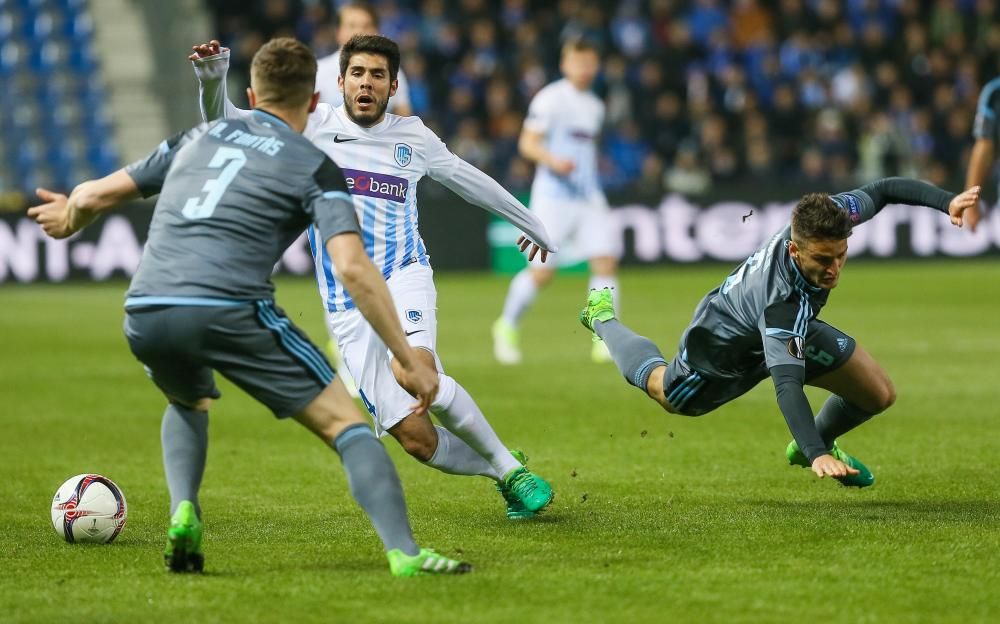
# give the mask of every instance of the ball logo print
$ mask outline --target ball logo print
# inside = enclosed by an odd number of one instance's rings
[[[115,539],[124,527],[127,519],[127,503],[119,487],[109,479],[99,474],[81,474],[70,478],[60,486],[53,498],[51,513],[53,529],[69,543],[85,542],[90,543],[109,543]]]

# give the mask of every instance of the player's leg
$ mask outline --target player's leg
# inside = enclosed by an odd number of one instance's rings
[[[613,301],[616,317],[620,315],[621,291],[617,275],[618,263],[616,255],[617,242],[614,237],[616,231],[611,220],[610,210],[603,196],[588,202],[585,206],[576,237],[582,253],[587,257],[590,271],[589,290],[611,289],[614,295]],[[592,360],[599,363],[612,361],[612,357],[606,344],[595,335],[591,355]]]
[[[225,319],[215,325],[226,330],[214,332],[207,344],[213,364],[218,371],[273,411],[277,418],[291,417],[320,438],[340,455],[352,496],[372,522],[385,547],[392,572],[397,575],[410,575],[426,564],[425,571],[440,573],[468,572],[472,567],[419,548],[414,542],[401,486],[393,464],[340,381],[335,379],[333,371],[320,350],[305,337],[272,302],[260,301],[253,307],[229,308]]]
[[[211,370],[200,362],[196,352],[201,328],[196,320],[190,318],[185,308],[142,308],[129,311],[126,317],[125,331],[131,350],[145,366],[147,373],[169,400],[161,422],[161,440],[164,470],[170,495],[170,523],[164,557],[167,568],[176,572],[200,571],[203,566],[201,509],[198,497],[207,457],[208,435],[208,412],[212,399],[220,396],[213,379]]]
[[[553,498],[549,484],[526,469],[502,442],[473,398],[458,382],[444,372],[443,367],[435,354],[437,325],[436,320],[436,292],[431,271],[423,266],[406,269],[405,275],[393,276],[389,284],[395,302],[400,309],[401,322],[406,329],[411,346],[415,347],[419,357],[426,358],[429,365],[435,365],[440,374],[439,390],[431,409],[445,429],[465,444],[457,445],[455,439],[448,438],[446,444],[438,443],[435,455],[452,452],[455,447],[469,447],[490,465],[493,479],[511,487],[522,500],[530,512],[536,512],[548,505]],[[394,359],[392,365],[396,381],[401,383],[401,368]]]
[[[599,290],[592,290],[588,297],[587,306],[580,312],[580,321],[588,329],[592,331],[605,342],[616,365],[628,383],[644,391],[669,411],[675,411],[673,407],[666,399],[664,392],[664,378],[667,362],[658,347],[650,340],[634,332],[616,319],[613,300],[614,295],[609,288]]]
[[[519,344],[519,324],[523,316],[541,291],[554,279],[556,268],[548,264],[562,261],[562,255],[552,258],[543,265],[538,258],[514,277],[510,284],[503,306],[501,316],[493,323],[492,332],[495,359],[502,364],[517,364],[521,362],[522,356]],[[571,235],[577,225],[576,220],[560,216],[567,206],[559,202],[535,200],[531,204],[531,209],[544,224],[552,240],[558,244]]]

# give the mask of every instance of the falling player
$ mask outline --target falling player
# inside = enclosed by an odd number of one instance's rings
[[[754,253],[701,301],[672,361],[667,362],[652,341],[638,335],[615,319],[611,289],[592,290],[579,320],[603,339],[627,382],[644,391],[668,412],[698,417],[738,397],[770,375],[774,383],[778,405],[794,438],[785,449],[789,464],[810,467],[818,477],[831,476],[847,486],[865,487],[874,483],[874,476],[862,463],[839,448],[837,439],[895,403],[895,388],[884,369],[848,335],[817,318],[832,289],[837,286],[845,260],[852,227],[873,218],[884,206],[893,203],[930,206],[950,216],[952,224],[975,229],[979,215],[974,211],[981,187],[973,187],[957,196],[926,183],[900,178],[887,178],[839,195],[811,194],[802,197],[793,212],[791,222]],[[832,393],[814,420],[803,385],[821,387]]]
[[[590,90],[601,64],[597,49],[585,40],[574,40],[563,45],[560,68],[565,77],[539,90],[530,104],[519,142],[520,153],[537,165],[531,192],[530,207],[549,231],[555,244],[560,245],[559,264],[565,264],[587,260],[591,274],[590,289],[618,288],[616,255],[608,205],[599,182],[597,144],[604,117],[604,103]],[[518,327],[522,317],[541,289],[552,282],[556,268],[534,264],[518,273],[511,282],[501,314],[492,327],[494,354],[499,363],[516,364],[522,361]],[[605,346],[595,335],[592,347],[592,359],[598,363],[611,359]]]
[[[448,474],[489,476],[506,501],[508,518],[530,518],[547,506],[554,497],[549,483],[523,466],[523,453],[507,450],[469,393],[445,372],[436,354],[436,294],[429,256],[417,228],[417,182],[427,174],[472,203],[506,219],[527,234],[521,250],[531,247],[528,257],[544,259],[554,248],[543,225],[493,179],[451,153],[445,145],[419,118],[386,114],[387,103],[395,91],[400,51],[392,40],[376,35],[358,35],[342,49],[340,85],[344,95],[344,105],[336,108],[321,104],[311,116],[304,134],[343,168],[360,219],[366,250],[387,280],[410,343],[441,376],[441,387],[431,409],[443,426],[435,426],[426,414],[411,413],[412,390],[399,375],[399,364],[358,312],[353,298],[330,270],[329,257],[310,231],[319,291],[327,313],[327,324],[375,422],[378,432],[391,434],[411,456]],[[202,88],[202,110],[207,118],[241,118],[247,114],[229,103],[224,86],[230,52],[215,41],[195,47],[194,63]]]
[[[172,516],[165,555],[167,568],[178,573],[203,570],[201,507],[197,500],[207,455],[209,406],[220,395],[213,378],[214,369],[272,410],[278,418],[292,418],[330,445],[341,457],[352,494],[371,519],[386,549],[393,575],[467,572],[471,566],[417,547],[411,534],[401,487],[392,462],[320,352],[275,305],[269,276],[277,259],[311,222],[315,226],[315,242],[327,249],[338,276],[348,284],[359,307],[394,352],[423,412],[430,404],[439,384],[437,374],[407,343],[384,280],[365,253],[355,213],[341,169],[300,135],[319,97],[314,91],[316,61],[309,49],[293,39],[274,39],[259,50],[252,61],[249,97],[254,110],[242,119],[203,125],[168,140],[146,158],[106,177],[78,185],[68,198],[39,188],[39,196],[48,203],[28,211],[51,237],[65,238],[124,201],[159,194],[141,264],[127,292],[125,331],[131,349],[169,401],[162,422],[163,459],[170,495]]]

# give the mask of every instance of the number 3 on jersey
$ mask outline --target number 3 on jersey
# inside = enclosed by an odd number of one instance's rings
[[[221,173],[216,177],[206,180],[201,190],[208,193],[204,198],[193,197],[188,199],[182,210],[182,214],[189,219],[201,219],[210,217],[213,213],[222,196],[246,162],[246,156],[242,149],[228,147],[219,147],[208,164],[209,169],[223,169]]]

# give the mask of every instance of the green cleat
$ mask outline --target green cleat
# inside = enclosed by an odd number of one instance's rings
[[[873,474],[861,461],[841,450],[835,441],[830,454],[835,458],[850,467],[859,471],[857,475],[848,475],[844,477],[835,477],[843,486],[863,488],[873,485],[875,479]],[[811,469],[811,465],[806,457],[799,449],[797,444],[793,439],[786,448],[786,457],[790,465],[795,465]]]
[[[172,517],[167,537],[167,543],[164,553],[164,563],[168,570],[179,573],[190,572],[202,572],[204,561],[201,545],[203,533],[203,526],[196,513],[194,505],[191,501],[182,501]]]
[[[515,365],[521,363],[522,359],[522,355],[519,346],[519,332],[517,328],[506,321],[502,318],[498,318],[494,323],[491,330],[494,343],[494,356],[498,363],[505,365]]]
[[[529,511],[532,515],[537,514],[552,502],[554,495],[550,485],[543,479],[522,466],[510,472],[504,477],[502,486],[509,490],[509,495],[503,495],[508,502],[508,510],[511,509],[510,499],[515,499],[520,502],[521,508],[515,507],[515,511],[523,515],[518,517],[529,517],[522,514]]]
[[[513,492],[507,485],[505,481],[500,481],[495,484],[497,490],[505,500],[506,504],[506,515],[508,519],[515,520],[529,519],[535,516],[536,512],[528,510],[520,499]],[[527,460],[527,456],[519,449],[510,449],[511,454],[522,466],[526,466]]]
[[[593,324],[596,321],[608,321],[615,318],[612,290],[606,287],[602,289],[591,289],[588,297],[587,304],[580,313],[579,318],[580,322],[590,331],[594,331]]]
[[[386,553],[390,566],[391,575],[399,577],[410,577],[428,574],[464,574],[472,571],[472,564],[452,559],[439,554],[432,550],[424,548],[417,555],[411,556],[407,555],[398,549],[391,550]]]

